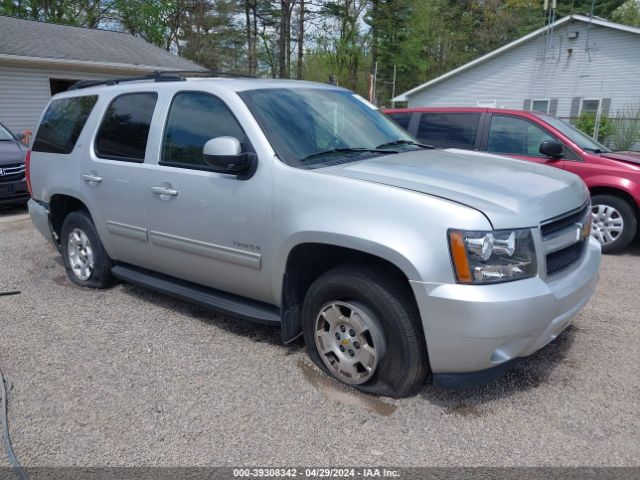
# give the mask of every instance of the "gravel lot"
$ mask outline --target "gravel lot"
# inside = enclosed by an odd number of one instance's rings
[[[640,466],[640,283],[640,248],[637,244],[628,254],[604,257],[598,292],[569,329],[552,344],[520,364],[511,374],[490,386],[462,393],[444,392],[427,385],[416,397],[397,401],[358,394],[341,387],[323,375],[307,360],[303,345],[281,346],[277,329],[246,324],[125,283],[103,292],[76,287],[67,280],[59,254],[36,232],[23,210],[0,212],[0,291],[21,290],[20,296],[0,296],[0,369],[13,384],[8,408],[14,449],[24,466],[177,466],[200,465],[233,466],[324,466],[329,465],[464,466]],[[0,449],[0,467],[8,463]]]

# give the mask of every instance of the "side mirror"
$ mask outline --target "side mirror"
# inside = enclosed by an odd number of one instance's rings
[[[23,142],[23,141],[26,137],[27,136],[23,133],[19,133],[14,136],[21,142]]]
[[[203,156],[205,163],[211,167],[213,171],[220,173],[234,174],[236,175],[245,173],[251,169],[256,156],[252,153],[242,153],[241,143],[237,138],[229,136],[220,136],[207,141],[203,148]]]
[[[543,141],[540,145],[539,152],[544,155],[551,158],[555,159],[559,159],[564,157],[564,148],[563,144],[557,141]]]

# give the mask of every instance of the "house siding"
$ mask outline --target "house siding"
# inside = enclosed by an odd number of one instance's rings
[[[408,97],[408,107],[437,106],[476,106],[478,101],[485,102],[496,101],[496,107],[520,109],[532,99],[557,99],[556,115],[563,118],[574,117],[577,98],[611,99],[609,110],[612,115],[629,103],[640,103],[640,35],[584,23],[580,21],[570,21],[554,30],[545,53],[547,38],[544,34],[487,61],[415,93]],[[578,32],[578,39],[568,39],[568,32]]]
[[[83,79],[104,79],[139,74],[139,70],[128,72],[120,70],[116,71],[89,69],[85,70],[48,67],[35,67],[9,62],[0,62],[0,121],[16,134],[28,130],[34,132],[41,114],[51,97],[49,78],[74,80]]]

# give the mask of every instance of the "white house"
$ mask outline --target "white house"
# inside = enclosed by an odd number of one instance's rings
[[[53,24],[4,16],[0,16],[0,122],[16,133],[34,129],[42,111],[52,95],[68,89],[75,81],[89,79],[105,79],[117,77],[141,75],[158,70],[202,70],[198,65],[152,45],[140,38],[126,33]]]
[[[479,106],[543,111],[562,118],[575,118],[585,111],[612,116],[628,104],[640,104],[640,29],[611,22],[595,17],[572,15],[561,19],[441,76],[416,87],[394,98],[395,102],[406,101],[409,107],[438,106]]]

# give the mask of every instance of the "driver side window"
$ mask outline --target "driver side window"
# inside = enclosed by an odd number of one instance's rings
[[[232,113],[222,100],[206,92],[192,92],[179,92],[173,99],[167,119],[163,140],[162,153],[160,163],[165,165],[181,167],[206,167],[203,157],[203,148],[206,142],[214,138],[222,136],[231,136],[237,138],[241,143],[244,151],[247,145],[246,135]]]
[[[499,115],[493,115],[489,131],[487,150],[492,153],[497,153],[539,157],[544,157],[539,151],[540,145],[543,141],[557,140],[544,130],[533,123],[526,120],[511,116]]]

